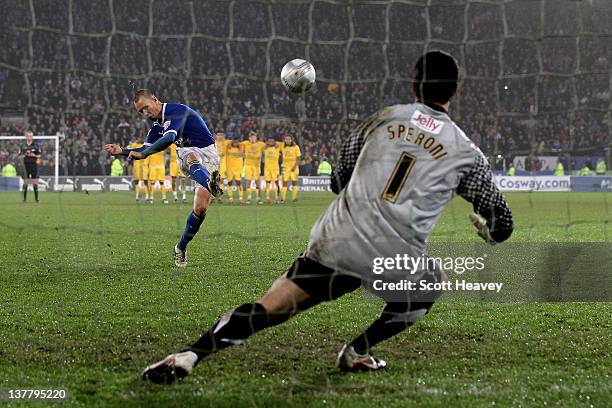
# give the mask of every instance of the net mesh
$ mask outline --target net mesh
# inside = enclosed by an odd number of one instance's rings
[[[426,50],[443,49],[456,57],[463,68],[463,86],[452,105],[452,117],[486,153],[508,155],[534,152],[603,154],[610,143],[610,64],[612,59],[610,43],[612,8],[607,1],[534,0],[530,1],[332,1],[328,0],[212,1],[173,0],[171,9],[161,0],[31,0],[20,2],[1,0],[0,35],[7,40],[0,62],[0,108],[24,112],[26,123],[36,134],[64,131],[69,135],[62,145],[62,174],[109,173],[101,147],[106,142],[126,143],[145,127],[133,113],[131,81],[154,90],[162,99],[183,102],[200,110],[213,128],[244,136],[253,128],[275,136],[287,130],[300,131],[299,141],[307,157],[335,156],[338,144],[355,124],[382,106],[412,100],[410,85],[411,64]],[[222,304],[235,303],[231,293],[247,293],[251,298],[267,287],[270,271],[262,270],[273,246],[277,252],[292,251],[308,239],[307,228],[316,216],[293,205],[282,229],[274,230],[259,217],[264,213],[255,206],[239,230],[215,206],[204,225],[209,252],[220,259],[215,270],[181,275],[157,265],[134,278],[120,276],[137,255],[161,250],[159,241],[170,242],[184,227],[186,208],[175,208],[172,228],[152,223],[149,210],[138,207],[122,210],[122,216],[139,226],[134,230],[108,228],[105,217],[112,204],[108,196],[97,195],[93,210],[70,196],[58,194],[57,237],[48,238],[60,260],[46,271],[71,270],[67,265],[77,265],[87,278],[102,272],[117,275],[115,288],[142,295],[135,299],[126,299],[128,312],[135,315],[156,301],[168,316],[176,315],[176,303],[157,293],[152,284],[170,280],[189,289],[200,278],[215,288],[205,293],[215,296],[214,313],[222,313]],[[113,317],[114,288],[92,295],[89,286],[67,286],[51,310],[58,318],[50,327],[55,331],[66,330],[69,313],[88,303],[99,304],[91,313],[96,316],[84,330],[96,339],[105,339],[104,323]],[[563,202],[548,227],[563,241],[588,230],[596,240],[609,241],[609,206],[605,195],[594,216],[585,216],[583,201]],[[301,100],[285,92],[278,77],[284,63],[299,56],[310,60],[318,71],[316,87]],[[559,204],[537,195],[529,195],[518,237],[528,241],[551,238],[541,231],[543,211]],[[437,229],[436,239],[450,242],[464,226],[464,208],[451,203],[446,224]],[[127,314],[125,320],[133,323],[116,329],[115,335],[132,336],[137,332],[163,342],[144,314],[140,321]],[[27,225],[2,224],[16,237],[15,256],[37,248],[27,237]],[[185,317],[201,312],[201,293],[188,292],[181,305]],[[118,236],[129,239],[135,254],[115,254],[109,242]],[[226,277],[230,270],[235,286],[233,292],[204,277],[207,272]],[[94,235],[95,256],[85,262],[78,257],[88,249],[79,234]],[[182,316],[177,330],[184,338],[194,338],[193,322]],[[33,316],[47,299],[14,308]],[[236,256],[221,240],[246,243]],[[143,348],[133,351],[139,363],[150,357]],[[296,373],[287,380],[297,389],[304,384]],[[23,342],[35,345],[43,341],[34,334]],[[372,318],[379,308],[368,306]],[[307,117],[297,121],[300,108]],[[24,258],[19,266],[33,267]],[[99,354],[100,365],[109,363]],[[99,163],[95,171],[89,163]]]
[[[411,65],[426,49],[443,49],[455,55],[464,69],[464,86],[452,105],[453,117],[487,154],[545,152],[554,154],[576,152],[603,154],[603,148],[610,145],[610,30],[605,21],[612,11],[607,1],[380,1],[347,2],[326,1],[175,1],[171,10],[160,0],[58,1],[32,0],[13,7],[5,0],[2,30],[9,46],[0,59],[0,74],[4,78],[0,104],[6,108],[24,109],[28,125],[44,133],[65,127],[75,134],[101,141],[118,140],[126,143],[135,130],[121,123],[135,124],[128,80],[155,90],[165,100],[182,101],[201,110],[214,128],[242,134],[253,128],[265,128],[270,134],[287,127],[297,131],[296,124],[271,122],[265,118],[282,117],[296,119],[297,98],[287,94],[278,80],[280,69],[289,59],[304,57],[312,61],[319,75],[315,90],[305,96],[305,123],[301,129],[300,141],[309,146],[309,156],[334,156],[338,139],[357,121],[384,105],[411,101],[410,83]]]

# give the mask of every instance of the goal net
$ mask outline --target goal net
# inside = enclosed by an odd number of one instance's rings
[[[109,174],[110,159],[102,152],[105,143],[127,144],[146,134],[147,124],[134,110],[131,82],[154,91],[164,101],[181,102],[200,110],[210,127],[245,141],[253,129],[262,137],[295,134],[302,151],[302,174],[315,173],[315,164],[325,158],[334,165],[339,147],[356,125],[383,106],[412,102],[411,79],[413,63],[427,50],[441,49],[459,60],[462,82],[449,110],[452,118],[485,153],[497,173],[504,175],[512,162],[519,175],[552,174],[558,161],[564,164],[564,177],[553,180],[559,183],[601,160],[611,166],[612,1],[602,0],[172,0],[171,11],[166,0],[1,0],[0,31],[5,46],[0,54],[0,109],[24,111],[25,126],[39,136],[65,130],[66,141],[45,141],[44,176]],[[278,207],[210,205],[205,221],[189,248],[189,266],[185,269],[173,268],[172,249],[184,230],[192,205],[161,205],[159,190],[152,205],[143,203],[147,187],[142,183],[138,205],[126,194],[50,194],[40,200],[57,200],[46,219],[31,206],[18,206],[2,195],[6,221],[1,221],[14,258],[19,257],[11,285],[17,291],[40,290],[25,309],[7,295],[7,315],[21,316],[23,325],[12,325],[36,351],[74,350],[56,361],[85,368],[85,360],[106,364],[111,361],[131,370],[152,356],[151,343],[164,348],[198,335],[193,325],[211,321],[229,307],[262,294],[308,244],[310,228],[334,197],[330,194],[299,193],[297,202]],[[587,194],[569,192],[569,184],[555,184],[563,193],[536,193],[531,183],[514,185],[522,192],[507,195],[516,222],[512,239],[524,247],[496,246],[495,250],[506,251],[505,265],[512,267],[532,259],[532,242],[610,242],[610,178],[585,177]],[[473,208],[461,200],[452,200],[430,239],[435,245],[479,240],[466,217]],[[295,58],[309,59],[317,70],[316,86],[302,97],[287,93],[278,79],[284,63]],[[381,312],[372,302],[358,310],[348,299],[331,312],[329,321],[341,315],[347,328],[362,327],[361,311],[371,317]],[[325,381],[313,387],[298,369],[286,375],[292,390],[324,389],[331,397],[355,391],[353,386],[334,392],[338,379],[325,374]],[[580,255],[580,248],[542,262],[552,271],[578,265],[570,256]],[[512,276],[538,289],[561,279],[553,273],[527,282],[528,271]],[[270,340],[280,351],[291,345],[308,347],[276,331]],[[587,272],[610,270],[607,263],[591,262],[568,281],[573,284]],[[21,254],[38,253],[39,241],[29,239],[32,229],[45,241],[47,253],[33,261]],[[327,323],[311,322],[315,336],[328,336]],[[1,140],[0,147],[14,154],[15,140]],[[33,320],[48,305],[54,318]],[[519,305],[509,322],[525,322]],[[448,328],[435,334],[453,345]],[[77,317],[89,320],[87,325],[74,324]],[[57,286],[43,294],[51,280]],[[431,328],[446,324],[432,319]],[[466,320],[474,312],[465,307]],[[21,211],[35,214],[28,220]]]
[[[109,140],[127,143],[133,136],[138,121],[132,110],[130,80],[156,91],[164,100],[182,101],[201,110],[213,127],[243,136],[254,127],[265,133],[300,132],[300,142],[308,148],[307,158],[334,157],[338,142],[355,123],[383,105],[411,101],[410,83],[411,65],[427,49],[443,49],[456,56],[463,68],[463,86],[452,106],[453,117],[487,155],[509,157],[534,153],[565,157],[567,166],[573,170],[571,155],[609,155],[610,135],[609,15],[611,6],[604,0],[462,1],[367,1],[350,3],[327,0],[291,1],[175,1],[174,13],[166,13],[160,0],[115,0],[90,2],[86,0],[33,0],[18,7],[8,7],[3,33],[11,47],[3,54],[0,72],[7,80],[1,104],[25,109],[28,125],[47,133],[66,125],[71,136],[88,138],[88,148],[97,148]],[[281,66],[294,57],[307,57],[317,69],[317,85],[303,103],[285,92],[278,79]],[[265,117],[290,117],[285,126],[265,126]],[[295,110],[303,111],[301,127]]]
[[[176,0],[171,14],[160,0],[32,0],[17,7],[7,5],[1,30],[9,45],[0,62],[0,73],[4,78],[0,106],[24,109],[27,126],[37,134],[53,134],[59,129],[67,129],[59,160],[69,163],[68,175],[89,172],[105,159],[99,155],[105,142],[127,144],[146,131],[146,124],[133,111],[131,81],[154,90],[163,100],[184,102],[200,110],[212,128],[245,140],[250,130],[280,138],[284,133],[296,134],[303,153],[303,165],[312,167],[325,157],[333,164],[340,144],[355,125],[382,106],[412,101],[411,78],[413,62],[426,50],[441,49],[455,55],[462,68],[462,85],[450,108],[452,117],[488,157],[495,170],[503,174],[512,162],[520,174],[552,173],[558,160],[563,163],[566,177],[588,165],[592,171],[596,160],[610,161],[611,131],[610,24],[612,5],[606,0],[575,1],[571,0],[446,1],[404,0],[342,2],[333,0],[201,1]],[[302,97],[287,94],[279,80],[280,68],[296,56],[311,60],[318,73],[314,89]],[[559,215],[553,226],[567,236],[580,225],[567,198],[555,198],[566,203],[557,207]],[[533,232],[539,199],[530,199],[530,216],[526,231]],[[609,191],[611,182],[588,181],[586,187]],[[597,222],[597,230],[608,238],[608,222]],[[606,200],[599,214],[609,214]],[[48,168],[62,169],[62,164],[50,163]],[[528,181],[522,191],[534,191]],[[301,224],[296,210],[295,225]]]

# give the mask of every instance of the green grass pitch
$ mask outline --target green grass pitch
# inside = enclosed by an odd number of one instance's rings
[[[128,193],[41,193],[41,204],[21,204],[19,193],[1,193],[0,198],[0,270],[0,387],[4,395],[11,388],[63,388],[69,391],[69,405],[94,406],[347,406],[512,406],[608,406],[612,398],[612,305],[608,303],[439,303],[415,327],[376,347],[376,354],[388,360],[389,368],[377,373],[345,374],[336,371],[333,360],[341,345],[366,327],[383,305],[359,291],[309,311],[286,324],[255,335],[246,344],[225,350],[200,364],[191,377],[174,386],[157,386],[139,382],[139,373],[147,365],[193,341],[223,313],[234,306],[257,299],[306,246],[310,227],[334,196],[328,193],[303,193],[298,204],[279,207],[212,205],[201,231],[189,248],[189,267],[179,271],[173,266],[172,247],[183,228],[189,205],[136,204]],[[514,242],[584,241],[611,242],[612,194],[588,193],[507,194],[516,219]],[[478,241],[467,217],[470,207],[460,199],[454,199],[432,236],[431,241]]]

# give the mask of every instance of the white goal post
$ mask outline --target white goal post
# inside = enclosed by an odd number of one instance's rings
[[[33,136],[33,140],[54,140],[54,180],[55,186],[59,185],[59,144],[60,140],[65,138],[64,134],[51,135],[53,136],[47,135]],[[25,140],[25,136],[0,136],[0,141],[5,140]]]

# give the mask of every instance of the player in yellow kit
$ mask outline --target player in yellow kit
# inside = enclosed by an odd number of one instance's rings
[[[292,183],[291,197],[293,202],[297,201],[297,182],[298,178],[301,153],[299,146],[293,142],[292,136],[288,134],[284,136],[284,145],[282,149],[283,165],[282,164],[283,184],[281,191],[281,203],[286,203],[286,195],[289,182]]]
[[[138,202],[140,201],[140,194],[143,190],[145,193],[145,198],[147,202],[149,199],[149,192],[147,187],[145,184],[148,180],[148,176],[149,158],[142,160],[132,160],[132,175],[134,187],[135,195],[135,201]],[[127,147],[130,149],[138,148],[143,146],[142,140],[138,140]]]
[[[177,160],[177,149],[174,143],[168,147],[169,157],[169,164],[171,180],[171,187],[173,195],[174,202],[177,203],[178,201],[178,195],[179,189],[182,194],[182,203],[187,203],[186,194],[185,177],[183,173],[180,168],[179,164]]]
[[[233,185],[237,186],[240,204],[244,204],[243,197],[243,193],[241,175],[244,159],[244,154],[243,147],[239,140],[236,137],[230,141],[226,141],[226,149],[225,153],[226,167],[226,174],[228,183],[229,203],[230,205],[234,203]]]
[[[221,187],[224,192],[226,191],[227,181],[227,171],[226,160],[225,158],[227,145],[226,141],[226,137],[224,132],[215,132],[215,144],[220,160],[220,168],[219,170],[222,183]],[[219,202],[222,202],[222,196],[215,199]]]
[[[272,187],[274,190],[274,203],[278,204],[279,195],[278,186],[280,171],[279,161],[281,150],[283,146],[282,142],[276,142],[273,136],[269,136],[266,141],[266,145],[264,149],[264,176],[265,184],[266,204],[270,204],[270,191]]]
[[[256,200],[258,204],[262,204],[262,200],[260,188],[261,180],[261,158],[265,144],[257,139],[257,132],[250,132],[248,141],[241,142],[245,153],[245,175],[247,190],[247,204],[250,204],[252,195],[252,184],[255,183],[256,187]]]
[[[162,202],[165,204],[169,203],[166,197],[165,180],[166,176],[165,167],[165,155],[163,151],[153,154],[148,157],[149,161],[149,197],[148,202],[153,203],[155,187],[156,182],[159,182],[160,186],[160,190],[162,198]]]

